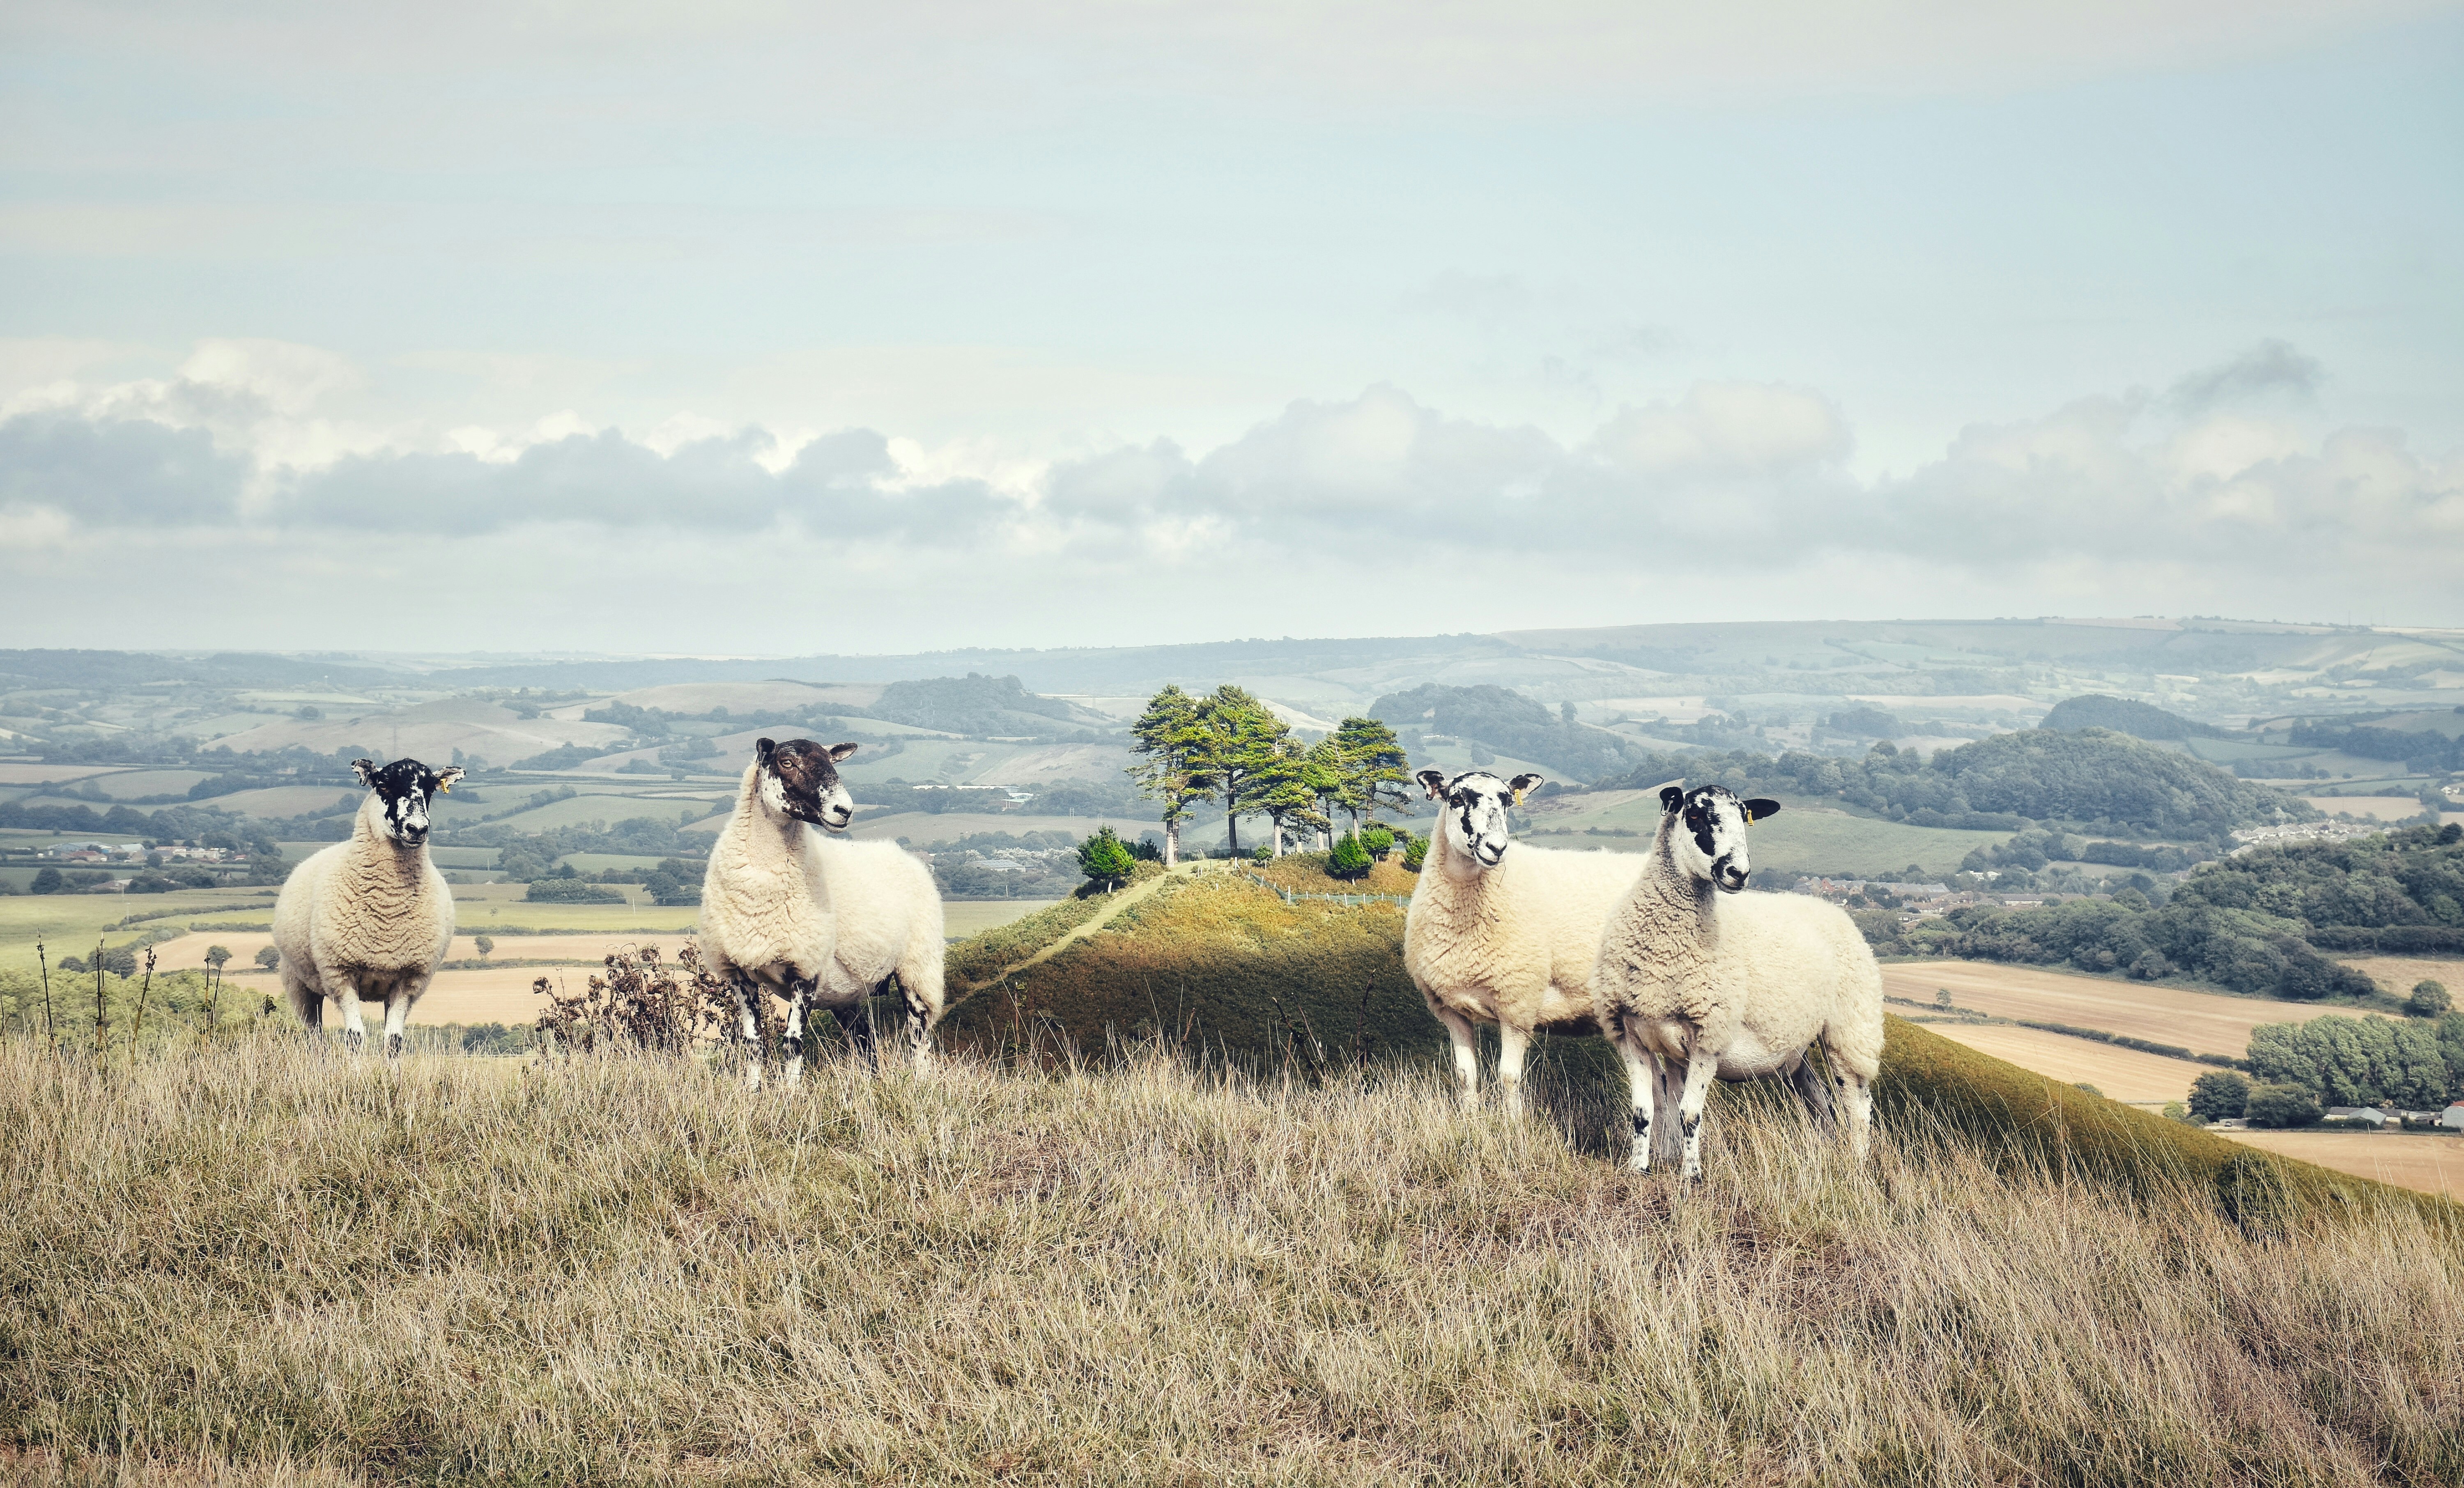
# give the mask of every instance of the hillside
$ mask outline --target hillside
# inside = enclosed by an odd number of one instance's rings
[[[2441,1482],[2454,1480],[2464,1282],[2453,1225],[2365,1187],[2347,1218],[2304,1214],[2253,1162],[2229,1189],[2149,1183],[2129,1195],[1969,1132],[2042,1110],[1986,1093],[1933,1121],[1898,1105],[1873,1179],[1753,1103],[1722,1099],[1704,1184],[1635,1178],[1550,1125],[1459,1110],[1425,1072],[1312,1084],[1199,1077],[1152,1054],[1048,1075],[955,1061],[927,1082],[824,1061],[805,1095],[751,1094],[702,1066],[619,1056],[514,1074],[492,1061],[412,1056],[387,1077],[278,1037],[104,1070],[0,1046],[1,1271],[11,1278],[0,1395],[11,1467],[31,1477],[228,1480],[1462,1482]],[[1892,1080],[1957,1079],[1896,1050]]]

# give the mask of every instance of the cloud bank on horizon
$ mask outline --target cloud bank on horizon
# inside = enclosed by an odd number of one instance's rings
[[[1,143],[0,554],[11,644],[801,651],[1485,629],[1661,620],[2125,612],[2464,625],[2464,181],[2446,141],[2464,133],[2464,24],[2452,5],[1902,8],[1876,21],[1819,5],[1465,8],[936,7],[929,16],[739,5],[447,8],[423,17],[269,2],[201,19],[187,8],[26,6],[8,22],[17,122]]]

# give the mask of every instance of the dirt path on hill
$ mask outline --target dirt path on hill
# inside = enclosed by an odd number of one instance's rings
[[[984,979],[965,985],[964,991],[970,995],[1000,983],[1003,979],[1044,963],[1073,944],[1104,927],[1129,907],[1152,896],[1175,877],[1195,877],[1201,871],[1200,862],[1174,865],[1161,875],[1110,896],[1105,909],[1027,957],[1004,967]]]

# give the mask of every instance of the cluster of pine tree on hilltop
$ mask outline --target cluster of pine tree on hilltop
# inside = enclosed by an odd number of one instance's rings
[[[1381,810],[1405,810],[1408,805],[1406,755],[1394,731],[1377,719],[1353,716],[1312,745],[1294,737],[1290,726],[1246,689],[1227,683],[1209,693],[1192,694],[1172,684],[1155,694],[1132,728],[1138,762],[1128,772],[1139,789],[1160,803],[1166,864],[1178,861],[1180,826],[1210,802],[1221,804],[1230,852],[1239,856],[1238,822],[1243,815],[1264,815],[1270,821],[1273,854],[1283,854],[1287,834],[1299,834],[1331,849],[1335,819],[1346,818],[1356,839],[1362,821]]]

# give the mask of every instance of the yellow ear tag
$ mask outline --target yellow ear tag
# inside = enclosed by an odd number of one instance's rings
[[[1755,821],[1754,815],[1749,811],[1744,813],[1744,819],[1746,823],[1749,825]]]
[[[1524,799],[1524,793],[1518,790],[1514,792],[1514,804],[1518,807],[1523,804]]]
[[[451,782],[448,781],[439,781],[439,789],[441,793],[450,794],[451,787]]]

